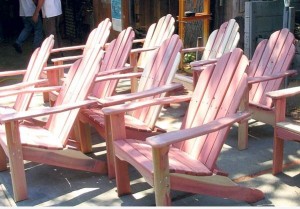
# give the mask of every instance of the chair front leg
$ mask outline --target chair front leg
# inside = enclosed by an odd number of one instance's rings
[[[9,122],[5,123],[6,135],[7,136],[8,154],[10,166],[11,175],[13,191],[14,193],[14,198],[15,202],[27,199],[27,185],[26,181],[24,165],[23,160],[22,146],[20,140],[19,125],[19,121],[11,121],[13,122]]]
[[[152,148],[153,159],[154,173],[154,186],[155,196],[156,206],[167,206],[171,205],[170,188],[170,182],[169,165],[169,161],[168,157],[169,147],[164,147],[162,148]]]
[[[284,144],[284,140],[280,138],[275,136],[274,135],[273,154],[273,166],[272,171],[273,175],[275,175],[281,172],[282,172],[283,168],[283,154]]]
[[[239,122],[238,129],[238,148],[239,150],[243,150],[247,148],[248,146],[248,126],[248,120],[241,120],[243,121]],[[245,111],[249,111],[249,92],[251,88],[251,85],[248,85],[248,89],[244,92],[240,105],[239,110],[243,112]]]

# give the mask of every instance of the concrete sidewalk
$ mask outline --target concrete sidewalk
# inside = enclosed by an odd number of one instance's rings
[[[233,127],[231,131],[217,163],[220,169],[229,173],[230,177],[239,184],[259,189],[265,193],[265,199],[254,204],[249,205],[247,203],[201,195],[193,195],[188,193],[172,191],[172,202],[173,206],[282,206],[300,206],[300,144],[291,142],[286,144],[285,153],[285,162],[286,166],[284,173],[274,176],[271,173],[272,162],[273,130],[271,126],[259,123],[253,123],[249,131],[249,148],[242,151],[237,150],[237,128]],[[12,198],[12,188],[9,170],[0,172],[0,206],[105,206],[155,206],[153,189],[145,182],[141,176],[135,169],[131,167],[130,172],[132,188],[132,194],[118,198],[116,191],[115,180],[109,180],[106,176],[102,176],[87,172],[77,171],[46,165],[28,162],[25,164],[29,198],[26,200],[15,203]],[[186,103],[175,104],[163,109],[159,119],[157,125],[170,131],[178,129],[180,126],[181,120],[187,107]],[[8,43],[7,45],[1,45],[0,60],[0,69],[13,63],[12,68],[24,65],[25,57],[18,59],[16,54]],[[105,144],[93,130],[94,153],[95,157],[102,158],[105,151]],[[37,95],[34,99],[34,106],[39,106],[43,104],[41,95]],[[10,59],[3,61],[3,53],[11,54],[11,56],[5,55],[5,59]],[[126,81],[123,85],[126,89]]]

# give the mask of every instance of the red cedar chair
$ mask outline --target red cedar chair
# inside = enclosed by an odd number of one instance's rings
[[[111,26],[111,22],[107,17],[106,19],[100,22],[97,27],[91,31],[89,35],[85,45],[81,45],[64,47],[52,49],[51,54],[55,54],[63,52],[70,52],[78,50],[82,50],[82,53],[78,55],[68,56],[56,58],[51,59],[55,67],[56,66],[63,66],[60,70],[52,71],[47,72],[47,75],[43,73],[43,77],[47,77],[50,81],[50,85],[61,85],[63,81],[62,81],[65,76],[64,73],[64,69],[71,66],[73,62],[80,58],[82,58],[85,54],[87,50],[97,44],[99,44],[103,47],[104,47],[109,37],[110,33]],[[44,98],[45,102],[49,100],[49,95],[48,93],[44,93]]]
[[[275,175],[283,171],[283,157],[284,143],[288,141],[293,141],[300,142],[300,127],[299,123],[286,119],[286,98],[295,96],[300,93],[300,87],[292,87],[294,88],[289,88],[276,91],[268,92],[267,96],[273,99],[274,104],[275,118],[274,131],[273,154],[273,174]]]
[[[243,120],[250,116],[248,112],[237,113],[240,102],[244,94],[248,89],[246,70],[248,63],[247,58],[243,55],[243,51],[239,49],[235,49],[232,53],[228,53],[221,57],[215,65],[210,65],[200,74],[199,81],[193,93],[192,97],[188,96],[181,96],[175,97],[154,99],[149,101],[119,105],[103,108],[103,111],[111,125],[111,135],[110,139],[113,144],[115,156],[117,189],[119,195],[130,194],[130,182],[128,170],[128,163],[135,167],[150,185],[154,186],[156,206],[171,205],[170,189],[234,199],[249,202],[255,202],[262,199],[264,196],[262,192],[258,190],[239,186],[223,175],[219,175],[216,171],[216,161],[220,153],[230,128],[233,123]],[[150,137],[144,142],[131,137],[126,136],[124,114],[127,111],[132,111],[137,108],[152,105],[162,105],[171,102],[181,102],[190,100],[189,107],[182,123],[181,130]]]
[[[138,71],[143,70],[147,62],[148,57],[150,56],[154,49],[160,46],[164,41],[172,36],[174,32],[175,28],[175,19],[169,14],[167,14],[159,19],[157,23],[154,23],[150,26],[144,39],[137,39],[132,43],[141,43],[144,45],[140,48],[133,49],[130,55],[130,65],[135,67],[134,72]],[[137,79],[133,78],[132,81],[132,92],[136,92],[138,84]]]
[[[94,81],[99,68],[99,63],[105,53],[101,50],[102,46],[96,45],[88,50],[84,58],[77,61],[72,65],[61,89],[54,107],[43,108],[13,113],[2,112],[0,116],[0,143],[1,147],[0,152],[0,170],[7,170],[7,157],[9,162],[14,195],[14,200],[19,201],[27,198],[27,187],[23,160],[24,160],[75,169],[100,173],[106,173],[106,168],[104,164],[82,154],[82,152],[67,148],[66,146],[71,129],[79,111],[80,107],[91,104],[96,101],[89,100],[85,100]],[[21,121],[34,117],[46,115],[51,115],[44,127],[32,125],[28,126]]]
[[[53,47],[54,43],[54,37],[55,36],[51,35],[45,39],[40,47],[35,50],[32,55],[29,62],[28,66],[26,70],[4,71],[0,72],[0,77],[3,77],[19,75],[23,75],[23,79],[21,83],[14,84],[0,87],[0,96],[1,98],[14,95],[17,95],[15,102],[12,108],[16,111],[25,111],[29,107],[31,99],[34,93],[29,90],[37,86],[47,84],[48,80],[44,79],[40,79],[41,73],[45,68],[50,52]],[[1,112],[4,111],[8,111],[7,107],[0,107]],[[25,93],[20,94],[21,90]]]
[[[238,31],[239,30],[239,26],[235,19],[230,19],[229,21],[225,22],[221,25],[219,29],[214,30],[210,35],[206,44],[204,47],[199,47],[189,48],[183,49],[183,53],[193,52],[198,51],[203,52],[200,60],[195,61],[191,63],[193,75],[193,78],[179,74],[174,77],[183,80],[195,86],[199,77],[198,66],[202,67],[204,63],[208,63],[215,62],[216,59],[222,56],[222,55],[235,49],[240,39],[240,35]]]
[[[131,27],[128,27],[121,32],[116,39],[115,39],[108,44],[106,44],[105,54],[103,60],[100,64],[98,74],[104,76],[122,73],[132,69],[131,65],[130,67],[124,67],[128,59],[130,52],[132,48],[132,41],[135,37],[135,33]],[[113,80],[108,80],[104,82],[100,82],[96,84],[92,91],[91,95],[93,95],[100,98],[110,96],[114,94],[118,83],[118,79]],[[54,92],[49,95],[49,98],[52,105],[55,101],[58,94]],[[84,151],[87,152],[89,151]]]
[[[247,71],[249,77],[249,81],[252,85],[249,95],[249,100],[243,102],[242,109],[248,109],[252,113],[251,118],[273,126],[275,125],[275,118],[274,105],[271,98],[268,98],[266,94],[271,91],[278,90],[280,87],[284,78],[297,72],[294,70],[289,70],[290,65],[295,54],[295,40],[294,35],[285,28],[273,33],[267,41],[267,39],[260,42],[255,51]],[[238,145],[239,149],[245,149],[248,145],[248,122],[239,125],[239,134]]]
[[[79,122],[79,129],[82,136],[81,138],[87,138],[89,134],[89,125],[93,126],[101,137],[106,140],[108,134],[110,134],[110,129],[105,126],[104,118],[101,107],[137,100],[151,100],[158,97],[164,97],[167,92],[182,87],[178,84],[172,83],[174,76],[180,61],[180,51],[182,47],[182,43],[178,35],[173,35],[172,37],[164,41],[160,47],[154,51],[151,57],[148,58],[148,62],[145,66],[143,72],[131,74],[135,76],[139,76],[140,78],[137,93],[123,94],[110,97],[103,95],[103,91],[104,87],[100,85],[93,89],[93,95],[100,99],[101,106],[97,106],[93,108],[88,108],[80,110]],[[148,136],[160,133],[164,131],[154,125],[159,115],[162,106],[159,105],[154,107],[148,108],[148,107],[134,111],[133,111],[126,116],[126,131],[128,135],[136,137],[140,139],[144,139]],[[108,166],[108,173],[110,178],[114,177],[113,151],[112,150],[111,144],[106,141],[106,145]],[[128,78],[130,74],[125,74],[114,77],[117,78]],[[99,84],[104,85],[104,83],[100,83]]]

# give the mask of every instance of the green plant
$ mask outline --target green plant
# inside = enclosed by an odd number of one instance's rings
[[[189,53],[185,53],[183,59],[183,63],[189,63],[195,60],[196,58],[196,53],[194,52],[187,52]]]

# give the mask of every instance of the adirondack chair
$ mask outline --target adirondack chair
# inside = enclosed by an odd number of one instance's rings
[[[182,80],[184,80],[188,83],[193,84],[194,87],[197,83],[198,78],[203,64],[208,64],[213,62],[224,54],[231,51],[236,48],[240,38],[239,30],[239,26],[235,19],[230,19],[229,21],[225,22],[221,25],[219,29],[214,30],[210,35],[206,44],[205,47],[201,47],[187,48],[182,51],[184,53],[199,51],[202,51],[202,55],[200,60],[195,61],[191,63],[192,68],[193,78],[191,78],[188,76],[184,76],[180,74],[176,74],[175,78]]]
[[[140,76],[138,90],[136,93],[115,95],[116,96],[109,97],[100,94],[102,93],[104,88],[100,85],[93,89],[94,95],[100,98],[99,103],[102,103],[100,107],[82,109],[80,112],[80,117],[79,130],[82,136],[80,137],[86,139],[89,135],[90,137],[89,130],[90,125],[95,128],[101,137],[106,140],[110,131],[109,127],[106,127],[104,121],[104,115],[102,114],[101,107],[113,105],[135,100],[151,100],[157,97],[164,97],[166,92],[182,87],[178,84],[172,83],[172,80],[179,64],[180,60],[180,51],[182,47],[182,43],[178,35],[173,35],[172,37],[164,41],[160,48],[156,49],[151,58],[149,57],[148,62],[145,66],[143,72],[132,74],[134,76]],[[148,136],[160,133],[162,130],[155,126],[155,123],[163,106],[159,105],[154,107],[140,109],[136,111],[133,111],[126,116],[126,131],[129,136],[133,136],[139,139],[144,139]],[[111,144],[106,141],[108,171],[108,175],[111,179],[115,176],[114,172],[113,153]],[[116,78],[128,78],[130,74],[118,75]],[[85,147],[90,147],[90,143],[85,140]]]
[[[274,132],[273,153],[273,167],[272,171],[274,175],[275,175],[283,171],[283,159],[284,141],[295,141],[300,142],[300,128],[299,123],[286,119],[286,98],[289,97],[295,96],[300,93],[300,87],[294,87],[292,88],[284,89],[270,92],[266,93],[268,97],[272,98],[274,102],[275,118]]]
[[[82,54],[73,56],[71,56],[56,58],[52,59],[54,65],[60,65],[67,61],[73,61],[73,62],[78,59],[83,57],[88,49],[97,43],[103,46],[105,45],[109,36],[111,27],[111,22],[108,17],[106,19],[99,23],[97,27],[91,31],[89,35],[85,45],[70,46],[66,47],[56,48],[51,51],[53,53],[65,52],[70,51],[82,50]]]
[[[50,85],[61,85],[63,81],[61,80],[65,77],[64,73],[64,69],[71,66],[73,62],[80,58],[82,58],[85,54],[87,50],[88,49],[97,43],[104,47],[109,37],[111,26],[111,22],[107,17],[106,19],[99,23],[97,27],[91,31],[89,35],[85,45],[81,45],[64,47],[52,49],[51,54],[55,54],[59,53],[75,51],[82,50],[82,54],[78,55],[68,56],[56,58],[53,58],[52,61],[54,66],[62,66],[64,67],[60,69],[62,70],[51,71],[47,73],[47,75],[43,74],[43,78],[44,77],[52,78],[50,80]],[[44,93],[44,102],[49,101],[49,97],[48,93]]]
[[[242,109],[248,109],[252,114],[251,118],[273,126],[275,125],[275,117],[274,106],[272,100],[266,96],[266,93],[271,91],[278,90],[282,82],[285,77],[296,73],[296,70],[289,70],[290,64],[295,54],[295,39],[293,34],[287,29],[282,29],[275,32],[270,36],[269,40],[264,40],[260,42],[255,51],[248,69],[249,83],[252,83],[251,91],[249,93],[249,100],[243,102]],[[239,129],[239,134],[238,145],[239,149],[245,149],[248,145],[248,123],[246,120],[245,123],[240,124]]]
[[[109,43],[105,48],[105,54],[102,63],[100,63],[100,67],[98,73],[103,76],[108,75],[117,74],[126,72],[129,70],[133,71],[131,66],[124,67],[127,61],[132,47],[133,38],[136,37],[132,27],[128,27],[121,32],[118,37]],[[104,82],[98,82],[95,86],[93,90],[91,94],[99,98],[103,97],[112,96],[115,92],[118,83],[118,79],[113,80],[108,80]],[[53,105],[57,97],[57,93],[53,92],[49,96],[50,103]],[[84,150],[86,149],[84,148],[81,149],[85,152],[89,152]]]
[[[20,94],[20,91],[26,91],[39,85],[45,85],[48,81],[44,79],[40,79],[40,74],[41,76],[42,71],[46,65],[50,52],[53,47],[54,43],[54,37],[55,36],[51,35],[45,39],[40,47],[35,50],[32,55],[26,70],[4,71],[0,72],[0,77],[14,76],[19,75],[23,76],[22,82],[20,83],[0,87],[0,98],[6,97],[14,95],[17,95],[15,102],[11,109],[18,111],[25,111],[29,107],[30,103],[33,93],[27,92],[29,93]],[[6,109],[9,107],[0,107],[0,109]]]
[[[75,169],[100,173],[106,173],[106,168],[104,164],[85,156],[82,152],[71,149],[67,149],[66,144],[70,131],[79,111],[79,107],[95,103],[95,101],[85,99],[95,79],[99,66],[100,60],[103,56],[104,52],[101,50],[102,46],[97,45],[89,49],[83,59],[78,60],[72,65],[63,85],[54,107],[43,108],[19,112],[10,111],[3,111],[0,115],[0,133],[1,155],[0,159],[1,171],[7,169],[6,155],[9,160],[10,170],[15,201],[20,201],[27,198],[27,189],[23,159],[24,160]],[[31,125],[27,126],[21,122],[25,119],[40,116],[46,115],[51,114],[45,126],[45,127]]]
[[[250,113],[244,112],[236,113],[243,95],[247,90],[247,76],[245,72],[248,62],[241,49],[234,49],[232,53],[227,53],[219,59],[215,65],[208,66],[200,75],[199,81],[194,91],[192,96],[177,96],[155,99],[148,101],[112,106],[101,109],[105,115],[108,122],[110,121],[111,131],[110,139],[113,143],[114,147],[116,170],[116,179],[118,192],[118,196],[130,193],[130,181],[128,171],[128,163],[135,167],[150,185],[154,187],[156,204],[158,206],[171,204],[170,195],[170,189],[234,199],[249,202],[256,202],[264,197],[263,193],[258,190],[239,186],[231,181],[228,177],[215,173],[216,169],[216,161],[232,124],[250,116]],[[182,123],[181,130],[158,135],[147,138],[145,142],[126,136],[124,112],[151,105],[162,105],[171,102],[182,102],[190,100],[188,109]]]
[[[160,46],[164,41],[172,36],[174,32],[175,28],[174,23],[175,23],[175,19],[170,14],[166,14],[168,15],[161,17],[157,23],[154,23],[150,26],[144,39],[135,39],[133,43],[141,43],[143,44],[142,48],[139,48],[133,49],[130,55],[130,65],[135,67],[133,72],[137,72],[143,70],[147,62],[147,57],[152,53],[154,49]],[[138,84],[137,79],[133,78],[131,82],[132,82],[132,92],[136,92]]]

